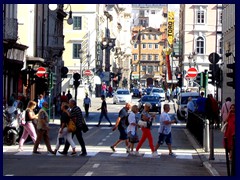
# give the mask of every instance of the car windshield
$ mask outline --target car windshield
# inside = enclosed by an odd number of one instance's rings
[[[142,96],[142,101],[156,101],[160,98],[159,97],[155,96],[144,96],[143,98]]]
[[[188,102],[188,98],[190,97],[185,96],[187,97],[182,97],[181,100],[181,104],[187,104]],[[197,99],[192,99],[193,103],[196,104]]]
[[[117,94],[122,95],[127,95],[131,93],[128,91],[117,91]]]
[[[152,92],[160,93],[164,93],[165,92],[161,89],[153,89]]]

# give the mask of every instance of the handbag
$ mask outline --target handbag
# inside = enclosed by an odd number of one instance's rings
[[[57,140],[59,140],[59,145],[61,145],[65,144],[65,140],[64,137],[61,137]]]
[[[68,132],[75,132],[76,130],[76,126],[74,122],[72,122],[74,121],[70,119],[69,124],[68,122],[67,128]]]
[[[139,126],[142,127],[147,127],[147,122],[142,120],[139,120],[138,123]]]
[[[84,118],[83,118],[82,123],[82,127],[81,129],[85,134],[89,129]]]
[[[221,130],[221,132],[225,133],[228,123],[229,122],[225,122],[222,127]]]
[[[129,142],[132,143],[138,143],[139,142],[139,138],[136,132],[135,133],[133,136],[131,132],[128,133]]]

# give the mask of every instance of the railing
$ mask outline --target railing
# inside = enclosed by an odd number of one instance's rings
[[[3,39],[6,40],[10,40],[17,41],[18,35],[18,24],[17,19],[9,18],[5,18],[3,22]]]

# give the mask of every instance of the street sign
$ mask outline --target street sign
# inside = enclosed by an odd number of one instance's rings
[[[210,54],[208,58],[211,63],[213,64],[217,64],[220,58],[220,57],[216,52],[215,54],[214,52]]]
[[[83,74],[86,76],[90,76],[93,75],[92,71],[90,70],[85,70]]]
[[[36,75],[39,77],[45,76],[43,75],[46,73],[46,69],[43,67],[39,67],[37,70]]]
[[[187,72],[187,73],[190,79],[191,78],[195,78],[196,77],[198,73],[197,69],[193,67],[194,68],[189,68]]]

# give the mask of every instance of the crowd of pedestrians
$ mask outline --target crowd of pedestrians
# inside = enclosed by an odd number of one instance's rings
[[[66,95],[64,91],[60,97],[61,107],[60,125],[56,141],[56,145],[54,150],[52,150],[49,138],[49,132],[48,101],[41,93],[37,101],[29,101],[26,110],[26,116],[25,114],[26,123],[23,127],[23,133],[19,141],[18,151],[23,151],[24,143],[29,135],[34,143],[33,150],[33,154],[40,154],[39,148],[41,149],[40,143],[43,139],[49,153],[54,155],[58,152],[63,155],[67,155],[70,145],[72,149],[71,155],[76,155],[76,145],[73,140],[75,134],[81,148],[80,156],[86,156],[87,152],[84,140],[82,134],[82,129],[84,118],[80,107],[76,106],[76,101],[71,98],[70,91]],[[159,135],[156,145],[153,144],[152,127],[152,122],[156,120],[155,114],[149,112],[151,108],[151,103],[145,103],[144,109],[140,115],[140,119],[137,120],[138,106],[126,103],[124,107],[120,109],[119,114],[114,127],[112,129],[114,132],[117,128],[119,132],[119,137],[113,145],[109,146],[114,153],[117,147],[121,142],[125,142],[126,152],[140,157],[139,151],[145,141],[147,140],[152,153],[152,157],[158,156],[157,149],[165,142],[169,151],[169,155],[174,156],[171,145],[172,143],[171,124],[178,122],[174,119],[171,119],[168,113],[170,109],[169,103],[164,104],[163,109],[164,110],[159,117],[159,121],[160,123],[158,131]],[[220,107],[218,102],[214,99],[212,94],[208,94],[205,98],[203,92],[201,92],[199,97],[194,104],[191,96],[188,99],[187,109],[192,113],[196,113],[203,118],[208,118],[211,124],[217,128],[221,128],[222,124],[227,123],[227,128],[224,134],[224,138],[228,140],[223,142],[223,146],[229,150],[229,158],[232,159],[232,155],[235,133],[235,106],[231,101],[230,97],[226,98],[226,101]],[[104,116],[109,123],[110,128],[112,124],[108,116],[107,103],[106,104],[105,94],[100,97],[102,101],[101,106],[96,110],[101,110],[97,127],[99,127]],[[89,117],[89,109],[91,106],[91,100],[86,93],[83,103],[86,117]],[[76,126],[76,131],[70,133],[67,128],[70,119],[74,121]],[[22,104],[16,102],[14,94],[9,99],[14,107]],[[61,145],[64,144],[59,140],[63,138],[65,143],[63,151],[58,151]],[[142,130],[142,136],[138,137],[138,129]],[[146,125],[138,124],[139,120],[143,121]],[[134,152],[134,146],[136,143],[136,147]],[[38,109],[37,113],[34,109]]]

